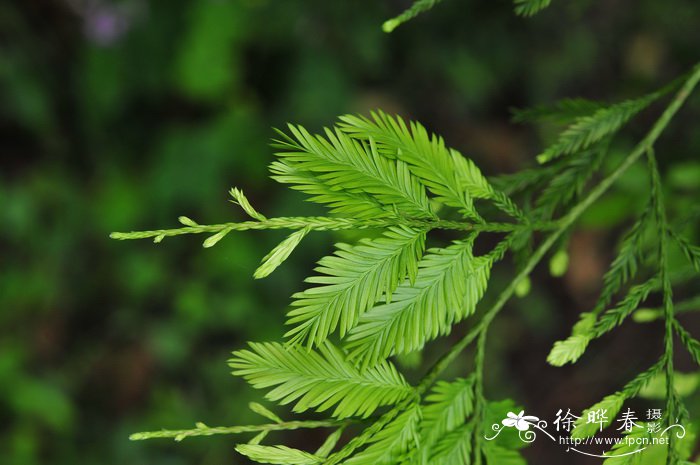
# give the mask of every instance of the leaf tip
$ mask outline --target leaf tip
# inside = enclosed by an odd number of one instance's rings
[[[382,28],[383,32],[388,33],[390,33],[398,27],[400,23],[397,19],[391,19],[386,21],[382,24]]]

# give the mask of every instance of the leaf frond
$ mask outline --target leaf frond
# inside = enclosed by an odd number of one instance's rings
[[[423,421],[421,425],[421,433],[426,443],[432,443],[445,434],[464,424],[468,416],[472,414],[474,403],[474,378],[471,376],[467,378],[460,378],[452,382],[441,381],[437,383],[430,394],[425,399],[427,403],[423,408]]]
[[[392,160],[380,156],[373,140],[361,141],[352,138],[338,129],[332,130],[326,128],[324,136],[310,134],[304,127],[291,125],[287,126],[292,136],[281,134],[283,138],[274,144],[280,150],[276,155],[297,169],[312,174],[320,181],[332,189],[355,193],[368,193],[386,208],[395,209],[405,216],[423,218],[435,217],[425,192],[425,189],[401,160]]]
[[[409,407],[375,435],[371,439],[371,444],[364,450],[344,462],[345,465],[366,465],[389,464],[397,463],[408,450],[419,445],[419,439],[418,430],[421,417],[421,411],[417,403]]]
[[[472,197],[465,187],[465,182],[458,177],[455,168],[455,158],[462,156],[447,148],[442,138],[436,135],[430,135],[424,127],[416,122],[411,122],[407,125],[401,117],[393,117],[381,112],[371,112],[371,118],[351,115],[340,116],[340,129],[358,139],[376,141],[378,150],[385,157],[399,159],[408,164],[412,173],[444,204],[461,210],[467,217],[476,217]]]
[[[236,446],[236,451],[254,461],[259,463],[263,463],[279,465],[315,465],[322,463],[322,458],[307,452],[282,445],[276,445],[272,446],[249,444],[240,444]]]
[[[357,326],[350,331],[347,344],[351,358],[361,359],[364,366],[371,366],[391,355],[410,352],[421,349],[427,341],[449,333],[453,323],[460,321],[473,313],[477,304],[485,292],[490,274],[492,259],[486,256],[474,257],[472,253],[472,240],[458,241],[444,249],[432,249],[421,260],[415,284],[404,284],[399,286],[392,297],[392,302],[376,306],[362,315]]]
[[[536,157],[539,163],[545,163],[564,155],[569,155],[584,150],[604,138],[616,132],[633,117],[659,98],[664,93],[659,91],[637,99],[624,101],[598,110],[590,116],[583,116],[576,119],[565,131],[561,133],[557,141]]]
[[[331,214],[360,219],[388,217],[393,214],[375,198],[363,192],[350,192],[343,190],[334,189],[317,178],[312,173],[295,168],[293,164],[277,160],[271,163],[269,168],[273,179],[279,183],[290,184],[292,189],[297,190],[311,196],[306,200],[319,204],[328,205]]]
[[[348,361],[342,351],[327,342],[316,350],[308,351],[300,347],[271,343],[249,343],[250,350],[235,351],[229,365],[234,369],[233,374],[244,378],[256,389],[274,388],[265,394],[267,398],[282,405],[296,402],[293,410],[300,413],[313,408],[319,412],[327,410],[334,406],[333,417],[344,418],[354,416],[367,417],[380,406],[395,404],[414,391],[391,363],[384,362],[362,372]]]
[[[449,432],[440,438],[431,450],[432,453],[428,463],[432,465],[462,465],[469,464],[471,460],[471,456],[473,437],[473,424],[465,424]]]
[[[291,234],[268,253],[261,261],[261,265],[254,271],[254,279],[260,279],[268,276],[286,260],[303,239],[311,230],[308,226]]]
[[[320,275],[306,279],[316,286],[294,295],[293,308],[289,311],[287,324],[295,326],[286,335],[292,343],[307,341],[308,346],[319,345],[337,328],[341,337],[355,326],[361,315],[384,295],[389,301],[395,288],[408,277],[409,282],[415,282],[418,262],[424,251],[426,235],[424,231],[418,231],[405,227],[395,227],[387,230],[382,237],[375,239],[364,239],[355,245],[337,244],[335,254],[321,259],[316,270]]]

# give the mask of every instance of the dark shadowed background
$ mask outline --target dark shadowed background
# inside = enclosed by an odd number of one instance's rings
[[[23,0],[0,2],[0,452],[0,463],[9,465],[66,464],[164,465],[245,463],[233,450],[236,438],[194,438],[178,444],[168,441],[128,442],[128,434],[142,430],[191,427],[198,420],[214,426],[260,422],[246,405],[261,396],[228,373],[227,355],[248,340],[278,340],[284,332],[284,313],[291,294],[302,287],[301,279],[342,235],[315,233],[272,277],[256,282],[251,276],[260,258],[284,236],[282,232],[234,232],[212,249],[201,249],[201,237],[171,238],[160,244],[110,241],[110,231],[174,227],[179,214],[207,224],[244,218],[227,199],[228,187],[240,186],[258,209],[268,216],[323,212],[267,178],[266,166],[272,160],[271,129],[295,121],[316,131],[342,114],[380,108],[422,121],[493,176],[532,165],[539,148],[554,135],[551,128],[511,124],[509,109],[575,96],[614,101],[650,92],[688,69],[698,58],[700,3],[694,0],[555,0],[550,8],[530,20],[514,16],[508,0],[446,0],[433,11],[387,35],[380,28],[382,21],[406,7],[408,1],[346,0],[125,0]],[[487,361],[487,397],[512,397],[529,412],[551,420],[558,407],[580,412],[651,364],[661,349],[659,326],[630,323],[595,344],[576,367],[552,368],[544,362],[553,341],[566,335],[579,312],[589,310],[614,249],[616,237],[645,200],[647,179],[641,166],[633,170],[584,217],[570,244],[571,265],[565,278],[552,278],[544,265],[535,272],[530,294],[511,302],[491,331]],[[660,144],[659,155],[674,209],[690,208],[700,188],[700,99],[695,98]],[[541,442],[526,452],[533,465],[575,461],[559,448]],[[645,112],[615,144],[622,153],[650,126],[656,111]],[[315,446],[321,439],[313,432],[291,434],[282,440],[301,447]],[[490,286],[492,293],[505,285],[513,270],[501,265]],[[446,339],[430,345],[425,358],[432,359],[449,343]],[[464,375],[469,366],[467,356],[449,375]],[[691,369],[685,358],[678,358],[680,369]],[[282,417],[291,418],[286,409],[274,408]]]

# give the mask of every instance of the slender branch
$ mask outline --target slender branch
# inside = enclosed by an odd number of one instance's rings
[[[338,230],[380,229],[394,226],[406,226],[419,228],[502,233],[511,232],[525,228],[536,230],[548,230],[557,228],[556,222],[539,222],[523,224],[507,223],[474,223],[444,220],[398,218],[362,219],[323,217],[278,217],[255,221],[236,222],[208,225],[200,225],[186,226],[181,228],[126,232],[114,232],[110,234],[110,238],[120,240],[155,238],[160,238],[188,234],[214,233],[235,231],[277,229],[290,229],[294,230],[306,228],[317,231]]]
[[[128,438],[133,441],[157,438],[173,438],[178,442],[188,437],[201,436],[207,436],[223,434],[236,434],[256,432],[305,429],[338,427],[347,423],[347,421],[331,420],[324,420],[322,421],[293,421],[268,424],[225,427],[210,427],[202,423],[197,423],[195,429],[177,430],[166,430],[147,432],[142,432],[133,434]]]
[[[656,217],[660,227],[659,236],[659,253],[660,278],[662,289],[663,312],[665,323],[664,346],[666,389],[666,401],[667,425],[671,427],[678,412],[678,403],[674,388],[673,339],[675,317],[672,296],[672,287],[669,275],[668,248],[668,223],[659,171],[653,148],[647,149],[647,159],[652,182],[652,196],[654,204]],[[666,465],[677,464],[679,457],[675,450],[675,438],[672,434],[669,439],[669,451],[667,456]]]

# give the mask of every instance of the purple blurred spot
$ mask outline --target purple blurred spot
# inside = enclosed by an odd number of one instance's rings
[[[118,41],[128,30],[131,24],[131,19],[129,14],[124,10],[113,5],[103,4],[99,4],[86,9],[84,13],[84,21],[85,33],[88,39],[100,46],[107,46],[112,45]]]

